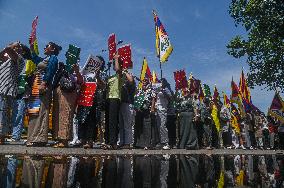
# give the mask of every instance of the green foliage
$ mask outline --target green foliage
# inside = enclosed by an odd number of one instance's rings
[[[277,86],[284,92],[284,0],[232,0],[229,9],[229,13],[234,20],[236,26],[243,26],[246,31],[246,36],[237,36],[232,39],[227,46],[229,54],[236,58],[244,57],[249,65],[248,82],[251,87],[258,85],[263,85],[267,86],[267,89],[274,90]]]

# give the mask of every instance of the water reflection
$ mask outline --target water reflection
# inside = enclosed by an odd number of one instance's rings
[[[125,156],[66,157],[58,156],[49,157],[35,156],[26,156],[22,157],[12,156],[0,156],[0,187],[59,187],[78,188],[82,187],[109,188],[148,188],[152,187],[157,188],[168,188],[177,187],[181,188],[200,187],[229,187],[238,186],[261,187],[284,187],[284,155],[267,155],[263,156],[257,155],[168,155],[161,156],[153,155],[145,156],[137,155],[133,156],[127,155]]]

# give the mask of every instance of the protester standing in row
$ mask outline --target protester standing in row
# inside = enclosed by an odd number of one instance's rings
[[[126,70],[124,70],[123,73],[123,78],[124,76],[121,94],[121,100],[119,112],[119,146],[124,149],[130,149],[130,147],[133,142],[133,137],[132,128],[134,120],[134,108],[133,106],[134,102],[134,98],[136,87],[135,83],[134,78],[131,73],[130,73]]]
[[[50,106],[52,98],[52,91],[53,89],[52,84],[53,78],[58,68],[58,61],[57,57],[62,48],[58,45],[53,42],[49,42],[46,46],[44,50],[45,58],[41,58],[34,53],[32,53],[33,58],[33,62],[37,64],[37,67],[43,76],[43,81],[40,86],[40,93],[41,105],[38,117],[33,124],[29,124],[27,144],[25,145],[30,146],[44,146],[48,143],[48,138],[49,118]]]
[[[3,49],[0,53],[0,81],[1,79],[0,86],[0,145],[4,143],[5,137],[9,130],[10,122],[11,117],[10,116],[9,109],[15,101],[18,94],[18,81],[21,70],[24,67],[25,59],[31,59],[29,48],[19,42],[14,42]],[[20,126],[19,129],[21,129],[21,124],[20,123],[16,126]],[[16,136],[18,140],[18,135],[16,135]],[[14,110],[19,110],[15,108]],[[12,118],[15,120],[17,118]]]

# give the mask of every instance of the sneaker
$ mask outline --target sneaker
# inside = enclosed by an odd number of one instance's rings
[[[228,146],[227,149],[232,149],[232,146]]]
[[[254,149],[253,146],[249,146],[251,147],[248,149],[253,150]]]
[[[165,150],[170,150],[171,149],[169,145],[167,144],[163,146],[162,149]]]
[[[244,150],[246,150],[246,148],[242,145],[239,147]]]
[[[73,141],[69,142],[69,146],[71,147],[80,146],[81,145],[81,141],[79,140],[75,140],[77,141]]]

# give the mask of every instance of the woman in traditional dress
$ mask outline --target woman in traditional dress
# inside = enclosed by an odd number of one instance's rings
[[[41,104],[38,116],[35,120],[29,123],[27,143],[25,144],[28,146],[44,146],[48,143],[48,139],[49,117],[50,107],[52,99],[52,94],[53,86],[52,88],[53,80],[54,76],[58,68],[58,61],[57,57],[62,48],[53,42],[49,42],[46,46],[44,50],[45,58],[41,58],[34,53],[32,53],[34,63],[37,64],[37,68],[43,76],[43,81],[39,87]]]
[[[188,150],[198,149],[198,143],[196,126],[193,123],[195,117],[193,101],[191,96],[190,95],[188,90],[184,90],[183,92],[184,96],[179,96],[177,107],[178,107],[179,115],[179,121],[180,125],[179,132],[180,137],[179,148],[182,149],[190,149]]]
[[[0,53],[0,145],[4,143],[5,136],[9,130],[9,121],[11,118],[9,109],[12,105],[13,100],[15,100],[18,93],[18,78],[20,74],[20,68],[24,63],[24,59],[30,59],[31,57],[29,48],[23,45],[19,42],[14,42],[3,49]]]
[[[155,100],[155,95],[151,87],[149,80],[145,77],[142,83],[142,89],[138,90],[138,91],[135,97],[134,108],[136,109],[135,126],[134,135],[135,133],[135,139],[134,143],[135,147],[147,149],[151,146],[151,141],[152,137],[151,132],[151,112],[154,112]]]
[[[74,83],[74,89],[67,91],[65,90],[57,84],[54,92],[53,105],[53,119],[52,117],[53,122],[52,126],[53,130],[53,135],[54,139],[59,142],[53,147],[67,147],[69,141],[72,137],[72,129],[73,119],[75,111],[77,100],[78,92],[77,94],[78,89],[83,82],[83,78],[79,71],[78,65],[74,65],[73,67],[74,73],[69,75],[63,63],[59,68],[58,73],[60,75],[58,81],[63,77],[69,77],[70,81]]]

